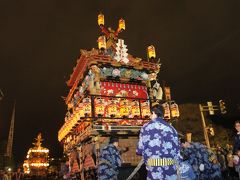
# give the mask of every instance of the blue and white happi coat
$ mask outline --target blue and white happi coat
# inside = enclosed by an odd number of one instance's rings
[[[196,175],[198,179],[203,180],[220,180],[223,178],[221,177],[220,164],[218,163],[213,163],[211,160],[212,152],[204,145],[200,143],[196,142],[192,142],[191,144],[190,142],[190,147],[184,148],[183,147],[182,152],[183,156],[187,157],[188,160],[187,160],[189,164],[191,164]]]
[[[103,148],[101,152],[99,160],[98,173],[98,179],[101,180],[116,180],[119,172],[119,167],[121,167],[121,157],[119,151],[113,144],[109,144],[109,145]]]
[[[138,146],[136,152],[139,155],[143,156],[144,161],[146,165],[146,168],[148,172],[147,177],[148,180],[177,180],[177,168],[175,164],[167,166],[148,166],[147,161],[149,160],[147,159],[170,158],[179,161],[180,155],[180,148],[178,136],[177,131],[169,124],[160,118],[155,118],[157,119],[152,120],[146,124],[142,127],[140,132]]]

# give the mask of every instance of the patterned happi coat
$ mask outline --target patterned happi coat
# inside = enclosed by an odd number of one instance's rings
[[[187,161],[191,164],[196,175],[198,179],[203,180],[213,180],[211,179],[219,180],[221,179],[221,175],[220,166],[219,164],[211,162],[211,156],[210,152],[205,145],[195,142],[194,143],[190,143],[190,147],[184,148],[182,150],[183,155],[189,159]],[[201,166],[202,167],[204,168],[201,169]]]
[[[147,162],[149,158],[155,159],[160,158],[170,158],[174,159],[178,161],[180,156],[180,149],[178,135],[176,130],[170,125],[161,118],[157,118],[152,120],[146,124],[142,127],[140,132],[138,146],[136,152],[138,155],[142,155],[148,172],[147,177],[148,180],[177,180],[177,172],[176,165],[162,166],[147,166]]]
[[[100,163],[98,167],[98,179],[101,180],[116,180],[119,172],[118,169],[121,165],[121,157],[119,151],[113,144],[109,144],[109,145],[103,148],[100,155],[99,162]]]
[[[180,168],[181,180],[195,180],[196,178],[196,176],[193,170],[191,165],[186,161],[182,161],[180,164]]]

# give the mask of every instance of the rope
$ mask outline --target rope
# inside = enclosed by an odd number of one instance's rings
[[[142,158],[141,160],[138,164],[136,168],[134,170],[126,180],[131,180],[133,177],[138,171],[141,167],[143,165],[144,161]]]

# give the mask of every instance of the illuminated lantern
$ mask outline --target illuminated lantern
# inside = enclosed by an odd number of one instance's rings
[[[141,103],[141,107],[142,117],[148,118],[149,116],[150,118],[150,113],[151,115],[150,110],[149,104],[146,100],[145,102]]]
[[[90,98],[84,98],[83,101],[84,114],[87,118],[87,116],[91,116],[91,102]]]
[[[108,115],[111,117],[115,117],[117,115],[118,111],[118,107],[114,100],[110,99],[110,101],[109,99],[110,103],[107,108]]]
[[[130,108],[128,104],[128,100],[124,99],[121,99],[120,102],[120,116],[123,117],[128,117],[130,112]]]
[[[98,48],[102,50],[106,49],[106,37],[104,36],[100,36],[98,39]]]
[[[153,45],[149,45],[151,46],[148,46],[147,50],[147,54],[149,59],[152,59],[156,58],[155,47]]]
[[[119,21],[119,29],[121,30],[125,30],[125,20],[123,20],[122,17]]]
[[[101,12],[98,16],[98,24],[99,26],[103,26],[104,24],[104,16]]]
[[[103,116],[105,112],[105,108],[104,101],[102,98],[98,98],[96,99],[95,100],[95,113],[99,116]]]
[[[167,102],[162,104],[164,111],[163,115],[164,113],[164,119],[170,119],[171,117],[169,104]]]
[[[173,102],[172,104],[171,102],[170,108],[171,112],[171,116],[174,118],[176,118],[180,116],[179,109],[177,104]]]
[[[140,115],[140,113],[139,102],[134,100],[132,103],[131,113],[133,117],[139,117]]]
[[[83,105],[83,103],[79,103],[78,108],[78,112],[77,112],[79,116],[79,118],[81,118],[85,117],[85,113]]]

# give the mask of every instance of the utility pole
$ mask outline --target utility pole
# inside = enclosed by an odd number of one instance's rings
[[[219,103],[219,109],[217,105],[213,105],[211,101],[207,102],[207,105],[203,105],[199,104],[199,107],[202,121],[204,137],[207,147],[210,148],[210,143],[208,133],[210,129],[213,132],[211,133],[210,134],[214,135],[214,131],[212,130],[214,130],[210,125],[210,127],[206,125],[205,117],[204,116],[204,112],[208,111],[210,115],[214,115],[215,111],[219,111],[220,110],[222,114],[225,114],[226,112],[225,102],[222,100],[220,100]]]
[[[199,104],[199,105],[201,116],[203,128],[204,136],[207,147],[210,148],[210,144],[208,135],[207,128],[204,116],[203,112],[204,110],[201,104]]]

